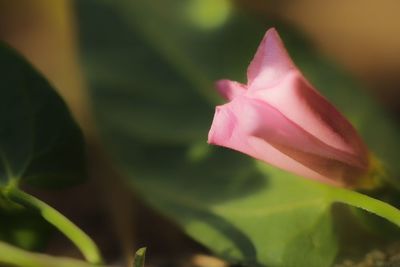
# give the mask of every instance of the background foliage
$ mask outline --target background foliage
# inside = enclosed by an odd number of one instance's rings
[[[362,254],[372,245],[379,245],[399,235],[400,212],[378,199],[397,205],[399,198],[392,192],[384,191],[370,192],[371,197],[348,190],[334,188],[304,179],[255,161],[239,153],[206,145],[206,138],[216,104],[223,103],[215,92],[213,82],[218,79],[226,78],[245,82],[246,68],[267,28],[277,27],[292,57],[307,78],[351,120],[376,156],[381,159],[387,169],[388,183],[397,188],[400,168],[397,162],[400,143],[398,122],[348,74],[323,56],[278,10],[290,2],[279,3],[271,1],[185,0],[148,1],[144,0],[93,0],[52,3],[41,0],[27,7],[21,3],[5,4],[0,0],[0,6],[7,10],[6,22],[17,20],[27,32],[21,40],[13,26],[0,27],[0,34],[30,58],[54,83],[68,101],[86,134],[93,185],[80,196],[71,195],[64,201],[76,211],[82,203],[93,202],[90,210],[108,209],[117,228],[128,255],[133,251],[128,229],[120,226],[132,227],[128,209],[139,201],[145,201],[145,213],[135,213],[141,220],[151,207],[214,254],[230,262],[253,266],[312,266],[319,267],[328,266],[355,251]],[[50,188],[80,182],[86,174],[81,134],[61,100],[42,76],[8,48],[0,48],[1,123],[0,142],[2,161],[0,168],[0,184],[4,190],[13,179],[23,180],[28,184]],[[28,250],[36,250],[46,246],[46,237],[52,230],[37,214],[12,206],[6,198],[0,198],[0,239]],[[0,255],[0,262],[18,265],[27,264],[17,259],[29,259],[31,266],[77,266],[85,263],[28,253],[0,242],[0,248],[18,256],[14,262]],[[169,231],[163,220],[151,218],[151,225],[156,224],[150,231]],[[117,183],[129,186],[126,195],[137,193],[139,198],[121,197]],[[83,81],[87,81],[89,105],[84,100]],[[32,10],[38,7],[42,13],[35,20]],[[105,206],[93,200],[95,190]],[[79,101],[73,101],[72,91],[79,92]],[[154,251],[154,240],[148,240],[149,251]],[[111,157],[99,160],[99,150]],[[156,234],[167,251],[162,233]],[[76,26],[77,38],[73,38],[72,24]],[[90,111],[94,113],[95,128],[91,120]],[[110,234],[105,243],[112,244]],[[27,13],[9,12],[22,9]],[[139,233],[150,230],[138,228]],[[58,70],[52,66],[64,66]]]
[[[187,233],[226,259],[254,266],[330,266],[338,248],[330,207],[333,201],[352,202],[342,198],[342,191],[313,184],[273,168],[260,168],[253,161],[234,152],[207,146],[205,142],[215,103],[219,102],[213,88],[213,80],[228,77],[234,80],[243,80],[247,65],[267,27],[276,26],[282,34],[295,61],[316,86],[348,116],[362,133],[372,149],[392,166],[394,173],[398,173],[396,159],[398,148],[397,137],[398,129],[369,97],[362,92],[356,83],[330,63],[322,58],[292,29],[276,21],[252,18],[233,7],[229,1],[221,1],[217,6],[211,1],[170,1],[156,3],[146,1],[84,2],[79,5],[83,57],[92,90],[95,111],[103,136],[119,165],[135,187],[148,202],[181,225]],[[368,209],[369,202],[362,203],[361,197],[357,205]],[[379,131],[370,131],[369,125],[378,125]]]

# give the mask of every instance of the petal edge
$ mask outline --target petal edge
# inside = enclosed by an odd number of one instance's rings
[[[273,27],[266,32],[266,33],[261,43],[258,48],[256,53],[247,70],[248,86],[251,87],[260,87],[258,86],[266,87],[277,82],[291,70],[296,68],[287,51],[277,31]]]

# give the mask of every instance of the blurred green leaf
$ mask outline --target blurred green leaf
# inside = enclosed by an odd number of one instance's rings
[[[11,182],[15,183],[22,180],[29,184],[42,187],[59,187],[80,182],[85,178],[83,137],[80,130],[71,117],[65,104],[45,79],[24,59],[11,49],[0,43],[0,123],[1,127],[0,134],[0,188],[7,186]]]
[[[43,254],[33,253],[25,251],[2,242],[0,242],[0,265],[3,266],[28,267],[85,267],[102,267],[99,265],[94,265],[81,261],[67,258],[59,257],[54,257]]]
[[[71,117],[65,104],[49,84],[29,63],[10,48],[0,42],[0,122],[1,126],[0,133],[0,239],[25,249],[34,250],[43,248],[46,239],[51,228],[36,211],[31,211],[22,208],[13,203],[7,198],[5,193],[10,186],[15,186],[21,182],[40,187],[60,187],[75,184],[82,181],[85,176],[83,139],[79,129]]]
[[[302,179],[268,166],[260,167],[250,158],[231,151],[206,145],[207,132],[212,119],[215,103],[219,102],[213,88],[213,81],[222,78],[244,81],[246,68],[266,29],[273,24],[254,20],[233,7],[226,7],[218,21],[208,28],[198,21],[203,12],[194,15],[192,7],[200,2],[195,0],[135,1],[90,1],[77,2],[79,15],[83,59],[92,89],[95,111],[102,134],[120,167],[148,202],[175,221],[191,236],[224,258],[251,266],[294,267],[318,267],[331,266],[338,248],[330,207],[333,202],[342,202],[374,212],[399,225],[399,212],[386,204],[354,192],[330,187]],[[396,156],[400,143],[394,138],[399,132],[397,127],[366,94],[353,88],[359,88],[351,79],[320,57],[291,30],[285,27],[278,27],[296,61],[312,82],[348,116],[360,130],[373,151],[390,164]],[[380,125],[385,132],[372,133],[368,125]],[[203,1],[204,8],[214,8],[212,1]],[[381,144],[381,136],[385,136],[387,144]],[[392,173],[398,173],[395,166]]]

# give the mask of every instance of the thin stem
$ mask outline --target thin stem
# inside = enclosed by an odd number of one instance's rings
[[[387,203],[360,193],[345,190],[341,190],[341,192],[332,197],[335,201],[351,205],[360,208],[384,218],[400,227],[400,210],[394,207]]]
[[[11,188],[7,191],[7,195],[9,199],[19,204],[28,208],[32,208],[38,210],[41,214],[44,219],[54,226],[75,244],[75,245],[81,252],[87,261],[94,264],[98,264],[102,263],[102,259],[99,250],[96,245],[90,237],[79,228],[72,222],[59,212],[44,202],[31,195],[28,194],[16,188]]]
[[[54,266],[61,267],[94,267],[96,266],[86,262],[73,259],[65,258],[53,257],[48,255],[30,252],[21,249],[2,242],[0,242],[0,265],[6,264],[6,266],[34,267]]]

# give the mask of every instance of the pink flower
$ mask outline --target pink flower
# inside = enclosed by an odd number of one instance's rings
[[[368,151],[354,128],[335,107],[331,104],[312,87],[292,61],[275,29],[268,30],[248,68],[247,74],[248,80],[247,85],[228,80],[221,80],[216,83],[218,91],[230,102],[217,107],[208,138],[209,143],[233,149],[298,175],[336,185],[351,187],[358,183],[358,179],[368,171]]]

